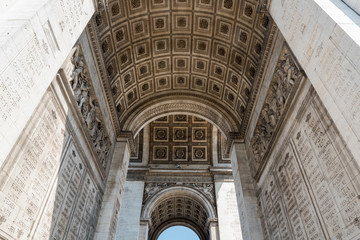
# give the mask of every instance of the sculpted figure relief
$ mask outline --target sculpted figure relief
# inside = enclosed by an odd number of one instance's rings
[[[70,82],[72,90],[80,112],[85,123],[88,129],[91,140],[93,144],[98,157],[99,162],[105,171],[108,156],[111,144],[104,129],[100,112],[92,86],[89,79],[88,79],[83,57],[80,54],[80,50],[81,49],[77,48],[71,60],[74,67],[71,77]]]
[[[263,160],[263,158],[268,149],[269,144],[274,136],[274,133],[278,124],[282,118],[284,110],[294,88],[295,83],[300,81],[302,77],[302,73],[296,65],[292,56],[285,46],[276,67],[275,72],[262,109],[254,133],[251,143],[255,169],[257,171]]]
[[[189,185],[203,193],[211,202],[211,203],[215,204],[215,202],[214,185],[211,183],[194,183]]]
[[[161,190],[172,185],[175,185],[175,183],[146,183],[144,190],[144,194],[143,201],[144,203],[155,194]]]

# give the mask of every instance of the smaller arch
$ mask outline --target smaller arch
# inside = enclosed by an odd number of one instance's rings
[[[155,205],[164,199],[170,196],[176,196],[179,194],[184,194],[181,196],[187,196],[192,197],[202,203],[205,208],[208,212],[209,220],[212,220],[217,218],[216,212],[214,207],[206,197],[201,193],[199,191],[189,187],[183,186],[171,186],[173,187],[166,188],[153,195],[152,197],[145,202],[141,217],[144,219],[149,219],[150,217],[151,211]]]
[[[155,240],[160,234],[163,230],[171,226],[178,225],[183,225],[189,227],[195,231],[199,236],[202,240],[207,239],[209,222],[217,220],[216,215],[215,207],[211,203],[204,195],[197,190],[189,187],[183,186],[174,186],[167,188],[163,189],[157,193],[145,202],[141,217],[144,220],[150,220],[149,237],[150,240]],[[178,199],[180,198],[189,199],[194,202],[192,205],[199,204],[199,212],[205,211],[207,218],[205,224],[200,224],[195,221],[190,217],[188,218],[184,217],[184,215],[176,216],[167,219],[165,218],[164,222],[157,223],[153,224],[152,219],[154,211],[159,210],[159,205],[160,207],[166,201],[173,199]]]

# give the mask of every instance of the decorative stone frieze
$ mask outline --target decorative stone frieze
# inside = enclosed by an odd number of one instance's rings
[[[184,185],[189,186],[193,188],[194,188],[204,194],[211,202],[211,203],[215,205],[215,193],[214,184],[212,183],[189,183],[191,184],[186,184]]]
[[[84,58],[81,52],[80,46],[77,46],[74,54],[71,60],[72,64],[74,65],[74,69],[70,78],[70,83],[74,98],[77,104],[78,109],[87,128],[89,135],[90,140],[92,143],[97,155],[99,163],[104,171],[107,165],[111,143],[104,125],[103,117],[99,108],[98,101],[94,92],[94,91]]]
[[[244,111],[243,115],[243,122],[241,127],[239,131],[240,132],[240,136],[244,139],[250,125],[249,123],[253,114],[254,108],[258,94],[260,90],[265,74],[265,70],[269,63],[272,59],[272,53],[274,49],[275,45],[275,41],[278,37],[279,31],[276,25],[271,18],[271,17],[264,13],[264,17],[262,19],[262,25],[271,25],[271,27],[268,27],[267,40],[262,56],[261,62],[259,64],[258,70],[256,75],[254,84],[249,101],[248,102],[246,109],[250,109]]]
[[[150,182],[152,183],[146,183],[145,185],[143,199],[143,203],[144,203],[158,192],[163,189],[177,184],[175,183],[167,183],[169,182],[156,183]]]
[[[304,77],[303,71],[301,71],[286,44],[285,44],[280,56],[264,103],[251,141],[251,149],[254,169],[256,173],[255,175],[256,179],[260,176],[262,169],[265,165],[267,156],[270,150],[271,143],[275,140],[277,130],[279,129],[299,84]]]

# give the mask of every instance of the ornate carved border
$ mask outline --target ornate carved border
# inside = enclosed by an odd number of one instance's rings
[[[233,130],[234,125],[233,120],[224,115],[222,111],[214,106],[209,106],[210,103],[201,103],[197,98],[197,101],[189,98],[188,100],[176,101],[169,99],[165,99],[156,103],[152,103],[151,106],[144,106],[136,112],[127,118],[127,122],[124,125],[124,129],[128,131],[132,131],[136,133],[145,125],[151,121],[155,119],[164,115],[175,114],[185,114],[199,116],[210,122],[214,124],[226,135]]]
[[[217,135],[217,147],[218,163],[222,163],[229,164],[231,163],[231,160],[228,152],[224,150],[228,150],[226,149],[226,145],[224,146],[222,146],[222,139],[221,141],[222,134],[219,130],[218,132]],[[225,154],[222,153],[225,152]]]
[[[94,25],[94,18],[91,18],[91,19],[86,28],[88,33],[89,39],[89,43],[93,48],[94,53],[96,61],[96,65],[98,66],[100,74],[101,81],[104,87],[104,89],[107,101],[107,104],[109,107],[111,115],[111,118],[115,128],[115,132],[116,136],[120,136],[121,127],[120,127],[118,118],[116,108],[114,104],[114,100],[112,96],[107,73],[105,67],[104,59],[102,53],[101,54],[99,43],[97,39],[97,34]]]
[[[264,41],[266,45],[265,49],[261,57],[261,62],[257,70],[255,78],[256,79],[251,93],[251,97],[247,105],[244,117],[241,126],[240,131],[240,139],[244,139],[249,126],[249,122],[254,110],[254,106],[256,99],[257,99],[261,84],[263,81],[265,69],[271,59],[271,55],[273,51],[275,40],[277,38],[279,30],[273,20],[268,16],[269,19],[271,19],[271,26],[268,31],[267,36]]]
[[[133,151],[131,153],[130,162],[140,163],[142,162],[143,148],[143,132],[144,130],[142,129],[135,138],[134,141],[134,150],[130,149]]]

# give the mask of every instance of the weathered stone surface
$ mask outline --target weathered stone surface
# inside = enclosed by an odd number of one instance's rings
[[[38,1],[18,1],[4,8],[7,10],[1,12],[0,17],[0,111],[0,141],[2,144],[0,151],[0,167],[9,153],[45,92],[76,41],[85,27],[95,9],[92,0],[80,1],[82,0]],[[7,1],[3,4],[8,5]]]
[[[341,0],[344,2],[351,8],[356,12],[359,14],[360,14],[360,2],[355,0]]]
[[[217,203],[218,217],[219,231],[220,239],[229,239],[238,240],[236,239],[243,240],[242,235],[236,197],[235,187],[233,182],[216,182],[215,186],[217,198],[216,197]]]
[[[258,213],[259,212],[259,208],[256,202],[256,184],[252,176],[250,169],[249,160],[248,160],[244,143],[235,142],[232,149],[231,156],[232,167],[233,171],[232,172],[234,180],[235,189],[241,228],[241,232],[243,239],[249,239],[251,240],[262,239],[263,235],[261,224]]]
[[[360,29],[359,2],[352,0],[321,1],[317,0],[239,0],[185,0],[161,1],[139,0],[129,1],[53,0],[2,0],[0,7],[0,239],[140,239],[155,238],[160,231],[174,223],[188,224],[199,231],[201,240],[236,239],[358,239],[360,235],[359,216],[360,176],[359,73]],[[222,137],[215,131],[207,131],[199,126],[193,129],[178,125],[166,133],[166,126],[160,124],[156,129],[144,128],[142,159],[130,166],[131,177],[122,200],[131,150],[135,152],[138,143],[132,139],[148,122],[175,113],[180,123],[188,113],[194,118],[203,117],[226,135]],[[170,138],[174,158],[161,162],[151,161],[153,142],[164,148]],[[224,161],[220,146],[232,147],[231,159],[235,189],[231,181],[229,164]],[[76,41],[87,50],[74,53],[73,64],[63,63]],[[304,68],[309,80],[296,89],[302,74]],[[101,4],[87,28],[83,31],[97,4]],[[255,159],[255,174],[249,166],[249,159]],[[53,81],[55,75],[62,64],[66,77],[60,72]],[[111,149],[104,143],[107,136],[113,144]],[[186,164],[195,158],[204,164]],[[268,12],[279,26],[280,35]],[[289,47],[282,51],[285,38]],[[234,212],[235,192],[238,210]],[[208,151],[195,151],[206,146]],[[260,212],[263,218],[263,229],[259,217]],[[106,127],[108,134],[100,132]],[[160,151],[156,158],[162,159]],[[301,65],[295,64],[295,57]]]
[[[116,240],[138,240],[140,220],[141,209],[142,203],[142,197],[144,189],[144,182],[138,181],[126,181],[124,191],[124,195],[122,203],[120,209],[120,216],[117,227],[116,232]]]
[[[106,180],[106,184],[102,202],[95,235],[94,239],[98,240],[107,239],[114,239],[116,235],[117,231],[117,227],[120,215],[120,208],[123,203],[122,200],[124,193],[124,189],[129,162],[130,154],[129,148],[125,139],[119,139],[115,144],[114,154],[113,155],[109,173]]]

